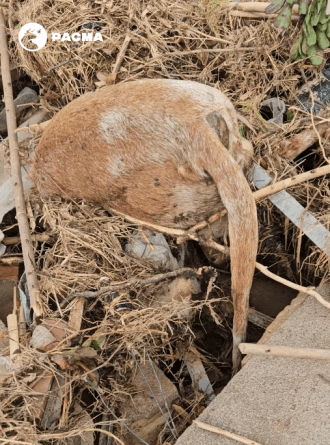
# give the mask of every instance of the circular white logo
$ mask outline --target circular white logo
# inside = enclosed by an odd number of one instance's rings
[[[20,45],[27,51],[37,51],[44,47],[47,41],[47,33],[43,26],[36,23],[28,23],[21,28],[18,36]],[[23,39],[27,34],[27,42],[23,42],[26,44],[29,43],[30,49],[22,43]]]

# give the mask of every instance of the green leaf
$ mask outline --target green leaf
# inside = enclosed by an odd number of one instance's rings
[[[299,4],[298,13],[299,14],[301,14],[306,15],[308,10],[308,8],[309,0],[300,0]]]
[[[308,48],[309,47],[315,45],[316,43],[317,38],[316,37],[316,33],[314,29],[310,24],[305,24],[304,22],[304,32],[306,36],[306,40]]]
[[[317,46],[315,45],[313,45],[309,47],[308,46],[307,55],[310,57],[316,54],[317,50]]]
[[[287,121],[289,122],[293,119],[294,115],[292,112],[288,111],[287,114]]]
[[[313,65],[318,66],[322,64],[323,62],[323,58],[320,57],[316,55],[314,55],[309,57],[310,61]]]
[[[291,21],[291,15],[292,13],[291,8],[289,5],[285,5],[282,12],[278,15],[274,22],[274,26],[280,28],[288,28]]]
[[[273,2],[269,4],[265,10],[265,13],[268,14],[275,13],[279,11],[283,6],[285,2],[285,0],[274,0]]]
[[[96,340],[92,340],[90,344],[91,347],[96,350],[100,350],[101,349],[99,344]]]
[[[241,125],[239,125],[239,132],[242,137],[245,137],[244,130],[243,126]]]
[[[319,23],[318,26],[318,30],[325,32],[326,32],[328,24],[326,23],[323,24]]]
[[[303,40],[301,46],[301,52],[304,56],[304,58],[307,53],[308,49],[307,45],[306,38],[307,37],[303,36]]]
[[[330,42],[325,33],[318,29],[316,33],[317,37],[317,42],[319,47],[323,50],[329,47]]]

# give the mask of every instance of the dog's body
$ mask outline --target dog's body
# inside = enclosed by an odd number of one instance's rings
[[[213,88],[193,82],[173,80],[150,80],[146,79],[103,88],[94,93],[89,93],[75,100],[58,113],[47,127],[38,146],[35,159],[33,177],[39,191],[45,194],[61,194],[66,197],[92,200],[111,210],[126,214],[139,220],[163,226],[186,229],[226,208],[228,213],[232,276],[232,289],[235,313],[234,322],[234,362],[239,359],[237,346],[245,337],[249,293],[254,270],[257,247],[257,220],[255,204],[251,191],[242,171],[248,165],[251,155],[243,148],[249,148],[249,144],[239,134],[236,113],[232,104],[225,96]],[[228,225],[225,219],[211,226],[206,235],[213,233],[215,237],[223,236]]]

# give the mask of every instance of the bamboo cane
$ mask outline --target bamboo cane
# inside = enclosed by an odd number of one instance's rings
[[[15,132],[17,126],[15,112],[9,62],[9,57],[4,14],[2,9],[0,9],[0,43],[1,65],[1,71],[3,82],[4,99],[6,111],[8,135],[10,150],[11,174],[14,186],[14,192],[16,208],[16,216],[18,223],[22,245],[23,256],[31,305],[35,317],[42,317],[42,306],[40,300],[40,294],[37,276],[35,268],[34,253],[30,235],[30,230],[26,210],[21,173],[17,136]]]
[[[240,351],[244,354],[263,355],[282,357],[290,357],[306,359],[326,360],[330,360],[330,350],[309,348],[298,348],[281,346],[277,346],[257,344],[241,343],[239,346]]]

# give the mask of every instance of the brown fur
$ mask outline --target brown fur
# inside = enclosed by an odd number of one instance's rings
[[[257,220],[255,204],[251,191],[242,171],[249,164],[250,154],[243,149],[234,108],[226,97],[214,89],[192,82],[165,80],[141,80],[104,88],[76,99],[57,114],[44,132],[36,152],[33,175],[34,180],[40,192],[48,195],[58,193],[71,198],[81,198],[97,202],[106,208],[123,213],[140,220],[164,226],[186,229],[200,221],[205,220],[225,207],[228,211],[232,277],[232,291],[235,311],[233,332],[234,340],[233,360],[236,367],[239,361],[238,344],[245,339],[249,293],[254,271],[257,248]],[[208,237],[212,231],[215,238],[226,233],[227,223],[223,219],[204,234]],[[250,144],[244,140],[244,147]]]

